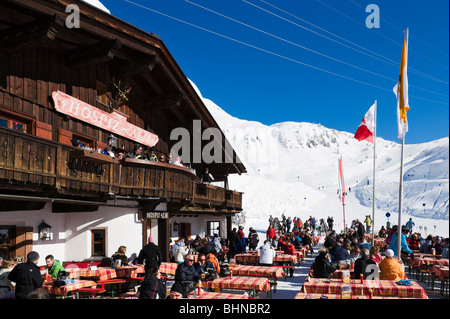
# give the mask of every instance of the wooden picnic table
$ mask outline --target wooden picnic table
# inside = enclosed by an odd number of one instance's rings
[[[220,289],[226,289],[245,290],[252,296],[256,296],[258,292],[268,292],[271,298],[271,285],[269,279],[261,277],[239,276],[234,276],[232,277],[220,277],[215,279],[211,281],[202,281],[203,288]]]
[[[299,292],[301,293],[297,293],[294,299],[342,299],[342,295],[338,294],[332,294],[310,293],[305,293]],[[373,299],[413,299],[411,298],[402,297],[390,296],[373,296]],[[351,295],[351,299],[369,299],[369,295]]]
[[[421,267],[424,266],[430,266],[435,265],[448,266],[449,264],[449,259],[439,259],[428,257],[419,258],[421,257],[416,257],[412,260],[412,264],[415,266]]]
[[[449,266],[435,265],[434,265],[430,268],[429,272],[433,274],[434,272],[439,279],[443,281],[447,279],[448,281],[449,277]]]
[[[124,266],[117,268],[115,268],[115,270],[117,277],[122,278],[127,278],[138,279],[139,275],[144,276],[145,274],[145,266],[143,265],[136,265],[132,266]]]
[[[241,265],[237,265],[233,267],[230,267],[230,271],[231,271],[233,275],[245,276],[249,276],[268,277],[276,279],[284,278],[286,275],[284,270],[282,266],[259,266]]]
[[[48,282],[44,282],[42,288],[46,290],[50,294],[62,296],[66,296],[70,292],[76,292],[78,289],[87,287],[91,288],[95,288],[98,284],[94,281],[90,280],[73,280],[75,281],[71,283],[67,283],[66,285],[60,287],[56,287],[53,283],[53,281]]]
[[[423,258],[430,258],[441,259],[442,257],[442,255],[436,255],[425,253],[413,253],[414,257]]]
[[[351,293],[354,295],[369,295],[369,289],[372,289],[373,296],[391,296],[415,298],[428,299],[426,292],[417,282],[411,280],[412,286],[399,285],[395,281],[387,280],[365,280],[362,285],[360,279],[351,279],[349,284],[344,284],[341,279],[331,279],[311,278],[311,281],[306,280],[301,288],[301,292],[308,293],[335,294],[342,294],[342,286],[349,285],[351,289]]]
[[[250,253],[247,253],[243,254],[238,254],[234,256],[236,263],[247,263],[258,264],[259,262],[260,256],[257,254]],[[291,263],[291,265],[293,265],[297,264],[298,260],[296,255],[293,255],[281,254],[276,256],[273,260],[274,264],[277,263]]]
[[[244,294],[233,294],[227,293],[207,292],[203,292],[199,295],[197,295],[197,299],[248,299],[248,296]],[[188,297],[190,299],[194,299],[194,296],[192,292]]]
[[[308,251],[310,251],[309,248],[305,247],[303,247],[299,249],[295,249],[296,257],[297,255],[297,260],[300,261],[305,257]],[[275,250],[277,256],[279,255],[283,255],[284,253],[284,251],[279,250]]]
[[[107,268],[103,267],[99,267],[95,270],[91,270],[90,268],[66,268],[66,271],[70,273],[69,278],[92,278],[92,280],[99,281],[103,281],[115,278],[117,278],[117,275],[115,269]]]
[[[174,276],[177,268],[179,264],[178,263],[166,262],[162,262],[159,268],[159,271],[163,274],[170,275]]]

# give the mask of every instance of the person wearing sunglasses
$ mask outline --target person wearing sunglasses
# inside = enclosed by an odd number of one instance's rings
[[[218,277],[217,273],[214,266],[211,262],[211,261],[207,260],[205,254],[202,253],[198,255],[198,262],[194,264],[194,268],[195,267],[197,272],[200,276],[203,279],[207,281],[213,280]]]
[[[199,275],[194,266],[194,256],[190,253],[185,256],[185,261],[179,264],[176,270],[175,275],[175,282],[180,282],[184,288],[183,297],[187,299],[187,295],[195,288],[195,283],[200,281],[201,279],[200,275]]]

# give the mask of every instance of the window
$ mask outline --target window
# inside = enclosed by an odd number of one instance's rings
[[[71,140],[76,141],[79,143],[79,148],[83,149],[87,148],[91,148],[94,149],[95,147],[95,141],[94,139],[90,139],[86,137],[79,135],[75,134],[72,134],[73,139]],[[78,145],[73,145],[76,146]]]
[[[220,234],[220,222],[216,221],[208,221],[207,224],[207,235],[212,236],[214,236],[214,234]]]
[[[106,256],[106,251],[105,246],[106,248],[105,241],[105,231],[106,230],[102,229],[91,230],[91,255],[94,256]]]
[[[101,103],[106,105],[108,104],[107,97],[107,89],[106,85],[101,82],[97,81],[97,101]]]
[[[0,225],[0,257],[4,258],[11,258],[13,257],[14,249],[15,230],[15,226],[12,226]]]
[[[27,133],[27,130],[30,134],[31,122],[32,121],[29,122],[24,119],[18,118],[15,117],[8,114],[2,113],[0,113],[0,127],[3,127],[22,132]]]

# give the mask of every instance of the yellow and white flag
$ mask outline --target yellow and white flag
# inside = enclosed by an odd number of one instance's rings
[[[395,85],[393,90],[396,95],[397,99],[397,111],[398,133],[398,139],[404,139],[405,135],[408,130],[407,111],[411,108],[409,107],[408,90],[407,63],[408,57],[408,45],[409,31],[410,30],[406,29],[402,52],[399,79],[398,83]]]

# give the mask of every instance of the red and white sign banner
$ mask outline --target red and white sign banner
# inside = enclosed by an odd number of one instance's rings
[[[51,94],[57,111],[93,125],[142,144],[152,147],[157,143],[159,139],[157,135],[147,131],[127,122],[127,118],[117,113],[109,113],[101,110],[93,106],[64,93],[60,91],[56,91]]]

